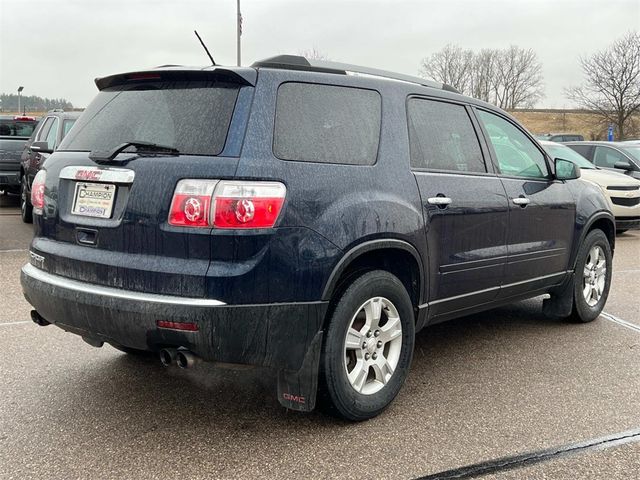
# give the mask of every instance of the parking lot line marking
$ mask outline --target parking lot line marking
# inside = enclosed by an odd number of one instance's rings
[[[30,323],[32,322],[30,321],[19,321],[15,322],[6,322],[4,323],[0,322],[0,328],[1,326],[16,325]]]
[[[5,253],[26,252],[29,250],[27,249],[8,249],[6,250],[0,250],[0,253]]]
[[[603,311],[601,314],[602,317],[610,321],[618,324],[622,326],[640,333],[640,325],[629,322],[621,319],[613,315]]]
[[[575,455],[597,450],[602,450],[621,445],[631,443],[640,442],[640,428],[635,429],[585,441],[545,449],[508,457],[504,457],[441,472],[421,477],[415,480],[430,480],[467,479],[519,468],[542,462],[554,460],[571,455]]]

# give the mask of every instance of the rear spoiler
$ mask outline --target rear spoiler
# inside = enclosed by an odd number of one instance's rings
[[[209,67],[205,69],[190,69],[171,67],[173,68],[163,68],[132,72],[118,74],[94,79],[95,83],[99,90],[103,90],[107,88],[115,86],[158,81],[214,81],[236,83],[243,85],[254,86],[257,79],[257,71],[253,68],[233,68]]]

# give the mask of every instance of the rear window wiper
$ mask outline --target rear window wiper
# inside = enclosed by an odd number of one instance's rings
[[[139,141],[129,141],[121,144],[109,151],[91,151],[89,158],[97,163],[106,163],[113,162],[118,155],[126,149],[130,147],[136,147],[136,153],[158,153],[170,155],[179,155],[180,151],[174,147],[161,145],[149,142]],[[131,158],[127,158],[125,161],[131,160]]]

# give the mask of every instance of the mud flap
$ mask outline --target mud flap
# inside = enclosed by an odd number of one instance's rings
[[[564,318],[569,317],[571,314],[573,309],[574,293],[574,283],[575,273],[572,273],[564,286],[551,293],[551,298],[543,300],[543,313],[549,317]]]
[[[319,331],[314,337],[304,358],[302,366],[298,371],[294,371],[282,369],[278,373],[278,401],[286,408],[299,411],[311,411],[315,408],[318,380],[318,371],[322,345],[323,332]]]

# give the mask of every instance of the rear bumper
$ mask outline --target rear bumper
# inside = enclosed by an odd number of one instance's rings
[[[640,216],[636,217],[615,217],[616,230],[640,229]]]
[[[91,339],[138,349],[158,350],[164,347],[184,347],[206,360],[263,366],[279,369],[299,370],[315,336],[321,329],[328,302],[287,303],[255,305],[227,305],[217,300],[150,294],[94,285],[51,274],[28,264],[22,268],[21,283],[25,297],[41,316],[62,329]],[[157,320],[197,323],[198,330],[194,332],[157,328]]]

